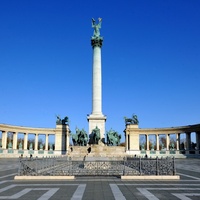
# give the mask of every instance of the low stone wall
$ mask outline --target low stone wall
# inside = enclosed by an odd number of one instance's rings
[[[176,175],[170,176],[165,175],[159,176],[160,175],[156,176],[148,175],[150,176],[121,176],[121,179],[124,180],[179,180],[180,178],[181,177]]]
[[[0,149],[0,158],[13,158],[26,157],[30,157],[31,154],[33,158],[34,157],[49,157],[61,155],[66,155],[66,152],[56,151],[49,151],[41,150],[43,151],[37,150],[39,151],[29,150],[21,150],[5,149]]]
[[[16,176],[15,175],[14,180],[25,180],[23,181],[28,180],[69,180],[73,179],[71,180],[75,179],[75,176]]]

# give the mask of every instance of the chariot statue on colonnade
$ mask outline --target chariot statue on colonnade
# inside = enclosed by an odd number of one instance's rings
[[[67,116],[63,119],[61,119],[59,115],[56,115],[57,119],[56,121],[56,125],[65,125],[69,123],[69,118]]]
[[[126,126],[127,125],[130,124],[133,124],[138,125],[139,123],[139,121],[137,115],[133,114],[132,117],[133,118],[128,118],[124,117],[125,121]]]

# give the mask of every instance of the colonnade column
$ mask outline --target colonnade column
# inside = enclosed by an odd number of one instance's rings
[[[132,149],[129,147],[131,146],[130,143],[131,139],[131,135],[129,133],[128,138],[128,150]]]
[[[67,153],[69,151],[70,139],[70,134],[69,129],[66,134],[66,147]]]
[[[192,133],[188,132],[186,134],[186,150],[190,150],[191,146],[191,134]]]
[[[180,140],[180,133],[177,133],[176,136],[176,150],[178,150],[179,152]]]
[[[34,150],[38,150],[38,134],[35,134],[35,145]]]
[[[28,133],[24,133],[24,145],[23,146],[24,150],[27,150],[28,138]]]
[[[45,150],[48,151],[48,141],[49,137],[48,139],[49,135],[47,133],[45,136]]]
[[[200,150],[200,132],[196,132],[196,146],[197,150]]]
[[[13,149],[17,149],[17,139],[18,133],[17,132],[13,132]]]
[[[125,151],[127,151],[127,135],[125,133]]]
[[[7,134],[8,132],[6,131],[2,131],[2,148],[5,149],[6,149],[7,145]]]
[[[146,134],[146,146],[147,150],[146,148],[147,152],[149,149],[149,136],[150,135]]]
[[[156,134],[156,149],[158,152],[159,148],[159,134]]]
[[[130,140],[130,134],[128,134],[126,135],[127,139],[127,149],[129,152],[130,148],[130,142],[131,138]],[[130,133],[130,132],[129,131],[129,133]]]
[[[166,134],[166,150],[169,150],[169,134]]]

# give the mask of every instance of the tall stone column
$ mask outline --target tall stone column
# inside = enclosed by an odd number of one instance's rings
[[[101,58],[101,49],[103,41],[103,37],[100,37],[100,33],[99,30],[101,27],[101,21],[102,21],[99,17],[99,24],[95,24],[95,20],[93,18],[92,23],[92,27],[94,27],[94,34],[92,38],[91,39],[91,44],[93,48],[93,68],[92,87],[92,113],[87,118],[89,122],[89,134],[91,134],[93,129],[97,127],[100,129],[100,133],[101,141],[105,141],[105,135],[104,137],[105,131],[105,126],[106,116],[103,115],[102,110],[102,77]]]

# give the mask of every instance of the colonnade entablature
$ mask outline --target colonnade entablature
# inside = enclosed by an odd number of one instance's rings
[[[163,154],[169,155],[167,154],[200,154],[200,124],[190,125],[186,126],[182,126],[163,128],[147,128],[141,129],[138,125],[134,124],[127,124],[124,131],[125,135],[126,151],[128,154],[132,154],[136,155],[139,154],[143,154],[147,155],[150,154],[154,155]]]
[[[70,136],[70,130],[68,124],[56,125],[56,128],[37,128],[20,126],[16,126],[4,124],[0,124],[0,158],[6,154],[11,157],[15,157],[21,155],[28,156],[33,154],[38,156],[53,155],[59,155],[64,154],[68,151]],[[42,139],[40,139],[43,138],[43,142]]]

